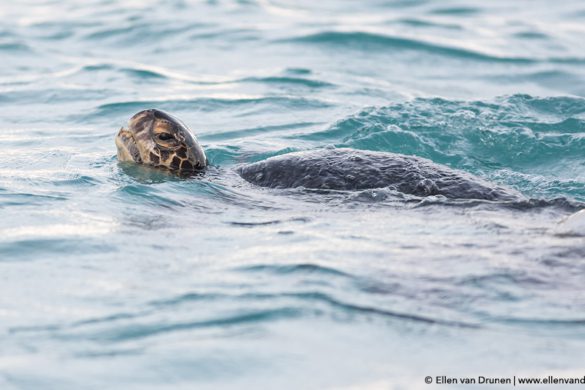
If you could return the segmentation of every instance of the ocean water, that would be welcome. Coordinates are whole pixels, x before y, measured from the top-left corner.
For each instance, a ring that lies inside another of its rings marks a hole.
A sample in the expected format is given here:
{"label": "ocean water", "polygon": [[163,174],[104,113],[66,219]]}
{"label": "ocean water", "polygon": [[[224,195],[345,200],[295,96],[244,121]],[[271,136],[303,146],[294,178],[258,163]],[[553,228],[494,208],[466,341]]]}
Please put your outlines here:
{"label": "ocean water", "polygon": [[[231,388],[312,389],[426,389],[425,376],[538,376],[582,377],[585,354],[585,238],[554,234],[558,222],[583,207],[585,192],[585,5],[579,0],[558,1],[380,0],[363,1],[245,0],[235,1],[10,0],[0,2],[0,389],[206,389]],[[233,170],[237,165],[284,153],[333,146],[418,155],[522,192],[528,201],[512,204],[406,197],[386,189],[357,192],[325,192],[263,189],[244,182]],[[136,111],[147,108],[161,108],[179,117],[197,133],[213,166],[201,177],[186,179],[116,161],[114,135]]]}

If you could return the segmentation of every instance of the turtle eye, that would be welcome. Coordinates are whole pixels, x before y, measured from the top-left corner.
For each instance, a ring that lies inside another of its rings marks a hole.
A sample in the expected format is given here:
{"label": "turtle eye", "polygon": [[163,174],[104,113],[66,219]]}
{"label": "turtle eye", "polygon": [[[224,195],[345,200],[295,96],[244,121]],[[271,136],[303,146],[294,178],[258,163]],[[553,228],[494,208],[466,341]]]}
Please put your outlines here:
{"label": "turtle eye", "polygon": [[163,132],[165,133],[159,133],[157,136],[159,140],[164,141],[168,141],[172,139],[174,139],[173,135],[169,133]]}

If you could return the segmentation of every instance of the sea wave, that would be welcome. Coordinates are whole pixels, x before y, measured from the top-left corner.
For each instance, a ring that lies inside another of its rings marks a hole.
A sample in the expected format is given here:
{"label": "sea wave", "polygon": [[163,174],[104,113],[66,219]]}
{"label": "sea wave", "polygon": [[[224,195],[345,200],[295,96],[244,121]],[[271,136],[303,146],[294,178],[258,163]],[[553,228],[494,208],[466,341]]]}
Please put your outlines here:
{"label": "sea wave", "polygon": [[369,108],[337,122],[324,131],[298,136],[305,140],[333,143],[340,147],[393,152],[419,156],[460,169],[487,176],[501,183],[519,187],[520,191],[552,197],[565,195],[585,200],[585,178],[581,168],[585,161],[582,151],[585,147],[585,99],[574,97],[558,97],[540,98],[527,95],[513,95],[489,101],[456,101],[436,98],[430,99],[417,99],[384,107]]}

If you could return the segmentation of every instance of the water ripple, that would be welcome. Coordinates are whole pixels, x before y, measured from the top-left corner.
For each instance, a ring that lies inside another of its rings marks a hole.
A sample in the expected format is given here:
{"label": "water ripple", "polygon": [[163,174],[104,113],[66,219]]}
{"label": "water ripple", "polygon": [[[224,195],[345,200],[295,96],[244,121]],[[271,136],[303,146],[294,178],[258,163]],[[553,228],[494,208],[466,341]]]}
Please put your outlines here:
{"label": "water ripple", "polygon": [[458,59],[519,64],[531,64],[537,62],[532,58],[497,56],[461,48],[445,46],[419,40],[412,39],[365,32],[350,32],[328,31],[308,35],[289,40],[302,44],[322,44],[332,46],[342,46],[348,48],[363,50],[374,50],[382,48],[386,50],[393,49],[412,50],[447,56]]}
{"label": "water ripple", "polygon": [[320,100],[314,99],[287,97],[274,96],[272,97],[227,98],[207,98],[203,97],[199,98],[181,99],[150,100],[144,101],[128,101],[104,104],[97,107],[95,112],[89,117],[99,117],[123,113],[125,114],[138,111],[143,109],[155,107],[170,111],[183,111],[187,110],[206,111],[216,111],[221,109],[234,108],[242,108],[240,109],[263,107],[267,109],[278,107],[289,109],[326,108],[331,104]]}
{"label": "water ripple", "polygon": [[303,263],[305,264],[284,265],[280,266],[270,265],[251,265],[237,268],[236,271],[240,272],[267,273],[278,275],[286,275],[293,274],[306,275],[304,274],[331,276],[350,278],[353,276],[339,270],[332,268],[310,263]]}

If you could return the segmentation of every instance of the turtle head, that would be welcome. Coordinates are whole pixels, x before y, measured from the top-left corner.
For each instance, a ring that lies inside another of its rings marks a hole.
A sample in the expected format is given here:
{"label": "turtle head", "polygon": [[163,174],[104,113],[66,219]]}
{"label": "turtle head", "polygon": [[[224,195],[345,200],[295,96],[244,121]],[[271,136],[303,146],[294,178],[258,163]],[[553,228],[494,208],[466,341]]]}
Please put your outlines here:
{"label": "turtle head", "polygon": [[135,114],[130,120],[127,128],[122,128],[117,135],[115,141],[117,148],[117,154],[119,161],[126,161],[158,167],[164,167],[170,170],[185,173],[196,171],[205,167],[207,163],[206,157],[203,149],[198,142],[195,136],[181,121],[162,111],[155,109],[148,109]]}

